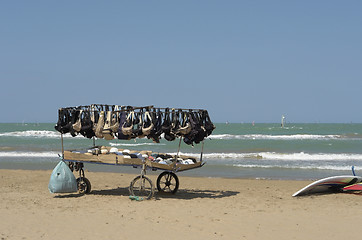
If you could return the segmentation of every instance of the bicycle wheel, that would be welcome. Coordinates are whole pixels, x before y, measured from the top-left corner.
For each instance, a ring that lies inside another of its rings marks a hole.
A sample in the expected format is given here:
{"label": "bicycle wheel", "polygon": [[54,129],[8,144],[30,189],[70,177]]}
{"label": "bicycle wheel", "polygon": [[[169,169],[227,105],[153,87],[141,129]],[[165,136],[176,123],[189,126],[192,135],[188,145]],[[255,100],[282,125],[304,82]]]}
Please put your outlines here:
{"label": "bicycle wheel", "polygon": [[76,179],[77,183],[78,191],[80,194],[86,194],[90,192],[91,190],[91,185],[90,181],[86,178],[85,177],[81,177]]}
{"label": "bicycle wheel", "polygon": [[177,191],[179,187],[179,180],[176,174],[173,174],[175,173],[165,171],[160,174],[157,179],[157,188],[159,192],[170,193],[175,194]]}
{"label": "bicycle wheel", "polygon": [[135,196],[143,197],[147,199],[151,199],[153,197],[154,193],[154,187],[152,182],[148,177],[140,175],[133,179],[133,180],[130,184],[129,190],[130,194],[130,195]]}

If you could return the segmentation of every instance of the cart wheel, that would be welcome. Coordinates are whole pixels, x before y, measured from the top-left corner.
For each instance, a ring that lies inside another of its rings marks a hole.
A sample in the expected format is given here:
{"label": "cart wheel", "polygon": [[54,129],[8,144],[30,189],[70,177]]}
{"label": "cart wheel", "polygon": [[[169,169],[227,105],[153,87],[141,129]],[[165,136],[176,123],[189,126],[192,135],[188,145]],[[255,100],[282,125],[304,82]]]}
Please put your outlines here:
{"label": "cart wheel", "polygon": [[176,174],[173,174],[175,173],[165,171],[160,174],[157,179],[157,188],[159,192],[162,192],[175,194],[177,191],[179,187],[179,180]]}
{"label": "cart wheel", "polygon": [[91,190],[91,185],[90,181],[87,178],[83,177],[79,177],[81,178],[77,178],[77,182],[78,192],[81,194],[88,194]]}
{"label": "cart wheel", "polygon": [[135,196],[143,197],[147,199],[151,199],[153,197],[154,193],[154,187],[152,182],[148,177],[140,175],[133,179],[133,180],[130,184],[129,190],[130,194],[130,195]]}

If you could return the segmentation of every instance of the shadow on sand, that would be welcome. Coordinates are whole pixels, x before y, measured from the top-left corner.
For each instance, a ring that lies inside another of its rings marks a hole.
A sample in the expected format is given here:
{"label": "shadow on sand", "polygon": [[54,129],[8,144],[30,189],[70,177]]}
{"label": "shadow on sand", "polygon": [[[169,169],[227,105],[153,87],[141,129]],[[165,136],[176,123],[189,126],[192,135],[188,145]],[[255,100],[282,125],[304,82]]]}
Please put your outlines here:
{"label": "shadow on sand", "polygon": [[[240,193],[236,191],[225,191],[203,190],[179,189],[176,194],[161,193],[156,190],[154,195],[154,199],[159,200],[165,198],[170,199],[180,199],[189,200],[199,198],[206,198],[215,199],[227,197],[234,196]],[[115,189],[97,190],[93,190],[86,195],[92,195],[115,196],[129,196],[129,192],[128,188],[113,188]],[[54,196],[57,198],[74,198],[81,197],[85,194],[81,194],[73,193],[75,194],[60,195]]]}
{"label": "shadow on sand", "polygon": [[164,193],[160,192],[156,192],[155,197],[156,200],[160,200],[163,198],[167,198],[182,199],[189,200],[199,198],[207,198],[214,199],[227,197],[234,196],[240,193],[241,192],[231,191],[225,191],[205,190],[198,190],[184,189],[180,189],[174,194]]}

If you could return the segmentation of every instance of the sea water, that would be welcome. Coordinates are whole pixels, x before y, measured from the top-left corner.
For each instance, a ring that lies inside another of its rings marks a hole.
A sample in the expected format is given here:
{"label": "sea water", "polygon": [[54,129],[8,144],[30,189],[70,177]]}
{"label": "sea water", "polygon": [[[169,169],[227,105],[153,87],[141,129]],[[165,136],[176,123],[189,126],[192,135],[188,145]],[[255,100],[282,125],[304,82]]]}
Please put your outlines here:
{"label": "sea water", "polygon": [[[206,162],[204,167],[178,173],[187,176],[254,178],[281,179],[316,179],[329,176],[352,174],[351,169],[353,165],[357,175],[362,176],[362,124],[296,124],[290,123],[282,128],[280,124],[222,123],[217,123],[214,132],[204,142],[204,146],[197,144],[191,146],[181,142],[180,153],[200,157],[203,151],[202,160]],[[53,169],[59,160],[61,152],[61,136],[54,128],[54,124],[46,123],[0,123],[0,168],[7,169]],[[96,145],[102,145],[133,150],[148,150],[173,154],[177,153],[180,141],[178,139],[170,142],[164,139],[159,143],[155,143],[148,138],[129,140],[111,140],[95,139]],[[65,149],[83,149],[93,146],[93,140],[81,136],[73,137],[69,134],[64,134],[63,139]],[[85,168],[92,171],[132,172],[139,173],[139,171],[127,166],[107,166],[99,164],[86,164]]]}

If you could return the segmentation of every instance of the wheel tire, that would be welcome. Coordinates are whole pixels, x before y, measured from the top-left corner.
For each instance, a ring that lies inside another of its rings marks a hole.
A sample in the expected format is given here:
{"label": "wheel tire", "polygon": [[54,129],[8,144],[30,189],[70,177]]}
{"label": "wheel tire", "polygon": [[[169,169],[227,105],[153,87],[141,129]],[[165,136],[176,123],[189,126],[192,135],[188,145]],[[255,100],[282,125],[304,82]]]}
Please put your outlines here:
{"label": "wheel tire", "polygon": [[176,174],[172,172],[169,172],[165,171],[160,174],[157,179],[157,187],[158,191],[164,193],[168,193],[175,194],[177,191],[179,187],[179,180]]}
{"label": "wheel tire", "polygon": [[133,179],[133,180],[130,184],[129,191],[131,196],[137,196],[146,198],[147,200],[152,198],[154,194],[154,187],[152,182],[148,177],[144,176],[141,179],[141,175]]}
{"label": "wheel tire", "polygon": [[77,178],[77,182],[78,192],[81,194],[86,194],[90,193],[91,189],[91,185],[90,181],[87,178],[83,177],[79,177],[81,178]]}

